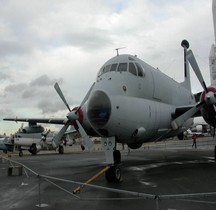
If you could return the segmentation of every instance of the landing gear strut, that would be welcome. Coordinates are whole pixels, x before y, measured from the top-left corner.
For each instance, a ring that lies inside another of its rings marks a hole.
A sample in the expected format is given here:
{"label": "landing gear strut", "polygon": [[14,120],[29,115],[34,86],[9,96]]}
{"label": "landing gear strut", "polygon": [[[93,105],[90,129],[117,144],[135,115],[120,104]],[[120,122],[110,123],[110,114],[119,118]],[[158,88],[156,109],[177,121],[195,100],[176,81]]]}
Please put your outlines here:
{"label": "landing gear strut", "polygon": [[59,154],[63,154],[64,153],[64,149],[62,145],[59,145],[59,150],[58,148]]}
{"label": "landing gear strut", "polygon": [[122,175],[121,166],[121,154],[119,150],[116,150],[116,144],[115,137],[112,137],[108,138],[102,138],[102,142],[106,157],[106,162],[112,166],[106,171],[105,176],[106,180],[109,182],[120,182],[121,180]]}

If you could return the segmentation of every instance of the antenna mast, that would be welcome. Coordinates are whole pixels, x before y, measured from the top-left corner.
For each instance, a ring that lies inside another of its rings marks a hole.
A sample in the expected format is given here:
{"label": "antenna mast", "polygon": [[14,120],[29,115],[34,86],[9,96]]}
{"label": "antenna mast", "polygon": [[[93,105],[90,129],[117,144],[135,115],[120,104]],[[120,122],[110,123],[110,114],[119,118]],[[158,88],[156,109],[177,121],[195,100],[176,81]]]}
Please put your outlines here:
{"label": "antenna mast", "polygon": [[123,49],[127,47],[122,47],[114,49],[117,51],[117,56],[119,56],[119,49]]}

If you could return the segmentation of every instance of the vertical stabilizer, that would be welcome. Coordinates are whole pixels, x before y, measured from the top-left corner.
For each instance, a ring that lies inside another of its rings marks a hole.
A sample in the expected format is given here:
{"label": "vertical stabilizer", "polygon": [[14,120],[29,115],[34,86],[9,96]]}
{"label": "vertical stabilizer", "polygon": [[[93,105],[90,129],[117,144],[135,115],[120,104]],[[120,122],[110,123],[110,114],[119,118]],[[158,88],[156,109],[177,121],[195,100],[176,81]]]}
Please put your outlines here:
{"label": "vertical stabilizer", "polygon": [[212,85],[216,86],[216,48],[214,44],[213,44],[210,51],[209,60],[210,76],[211,81],[211,85]]}
{"label": "vertical stabilizer", "polygon": [[[211,85],[212,85],[216,86],[216,48],[215,44],[214,44],[213,44],[210,51],[209,58],[209,65],[210,73]],[[216,44],[216,0],[212,0],[212,10],[213,20],[214,32],[215,38],[215,42]]]}
{"label": "vertical stabilizer", "polygon": [[213,22],[214,30],[215,40],[215,44],[216,42],[216,0],[212,0],[212,8]]}

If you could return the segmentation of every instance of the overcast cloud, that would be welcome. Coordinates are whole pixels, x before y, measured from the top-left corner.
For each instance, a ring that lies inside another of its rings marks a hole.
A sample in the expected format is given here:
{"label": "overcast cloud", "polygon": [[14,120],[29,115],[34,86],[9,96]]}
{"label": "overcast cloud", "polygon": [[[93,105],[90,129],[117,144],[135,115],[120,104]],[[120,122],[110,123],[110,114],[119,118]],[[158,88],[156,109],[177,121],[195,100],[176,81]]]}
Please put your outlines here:
{"label": "overcast cloud", "polygon": [[[126,47],[119,52],[136,55],[154,67],[158,67],[169,76],[180,82],[183,78],[183,53],[180,44],[183,39],[187,39],[194,52],[207,84],[209,85],[209,76],[208,57],[211,45],[214,41],[211,0],[134,0],[94,0],[90,1],[82,0],[46,0],[42,1],[34,0],[1,0],[0,13],[0,120],[6,117],[65,117],[67,111],[53,88],[54,82],[59,82],[67,99],[72,107],[79,104],[94,81],[98,70],[107,60],[116,55],[115,49],[119,47]],[[15,123],[0,121],[0,133],[17,129],[20,125]],[[193,92],[197,92],[202,89],[194,74],[192,73]]]}

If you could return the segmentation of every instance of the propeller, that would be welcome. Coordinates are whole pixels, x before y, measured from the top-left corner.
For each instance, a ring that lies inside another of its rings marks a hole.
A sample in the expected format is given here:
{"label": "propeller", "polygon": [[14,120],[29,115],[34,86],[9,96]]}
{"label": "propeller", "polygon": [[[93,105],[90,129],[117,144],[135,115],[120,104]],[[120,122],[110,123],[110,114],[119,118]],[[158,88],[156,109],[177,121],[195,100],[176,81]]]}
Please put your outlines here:
{"label": "propeller", "polygon": [[68,109],[70,113],[71,111],[71,110],[62,92],[57,82],[56,82],[54,86],[55,89],[62,100]]}
{"label": "propeller", "polygon": [[20,128],[19,128],[18,132],[23,132],[24,123],[22,123]]}
{"label": "propeller", "polygon": [[90,150],[93,145],[93,143],[88,136],[82,126],[78,120],[79,120],[79,111],[83,105],[84,105],[88,98],[93,88],[95,83],[93,83],[93,84],[87,93],[80,105],[76,110],[71,110],[60,88],[58,84],[59,83],[55,83],[54,87],[56,90],[58,94],[66,106],[68,108],[69,112],[67,115],[67,119],[68,119],[64,126],[62,128],[59,132],[54,138],[53,140],[55,143],[59,142],[62,138],[65,132],[71,123],[76,123],[78,127],[78,129],[82,138],[83,138],[86,145]]}
{"label": "propeller", "polygon": [[54,148],[57,148],[59,144],[59,143],[61,140],[64,134],[68,128],[70,124],[70,120],[68,120],[58,133],[55,135],[52,141],[52,144]]}
{"label": "propeller", "polygon": [[199,103],[172,121],[171,124],[172,128],[175,130],[182,126],[186,120],[190,118],[203,107],[204,104],[211,105],[213,105],[215,111],[216,111],[216,107],[215,106],[216,100],[215,95],[214,93],[209,91],[204,80],[200,70],[193,53],[192,50],[188,50],[187,52],[187,48],[189,47],[189,43],[184,42],[187,44],[185,47],[183,42],[182,46],[184,47],[186,54],[187,59],[189,62],[196,75],[204,90],[206,94],[204,100]]}
{"label": "propeller", "polygon": [[190,50],[188,51],[187,52],[187,58],[196,75],[202,86],[206,93],[208,93],[208,89],[202,76],[201,72],[194,56],[193,52]]}
{"label": "propeller", "polygon": [[171,125],[174,130],[178,129],[179,127],[183,125],[185,121],[192,117],[194,114],[200,110],[204,103],[203,101],[201,102],[187,111],[183,114],[181,115],[171,122]]}
{"label": "propeller", "polygon": [[50,133],[50,129],[46,131],[47,132],[42,133],[41,141],[46,142],[46,138],[49,133]]}
{"label": "propeller", "polygon": [[194,71],[202,86],[205,92],[205,94],[206,94],[204,99],[207,105],[210,106],[212,105],[214,109],[215,113],[216,111],[216,105],[215,107],[216,100],[216,96],[214,92],[210,91],[209,90],[207,87],[203,78],[200,70],[193,53],[190,49],[187,53],[187,58],[191,65]]}

